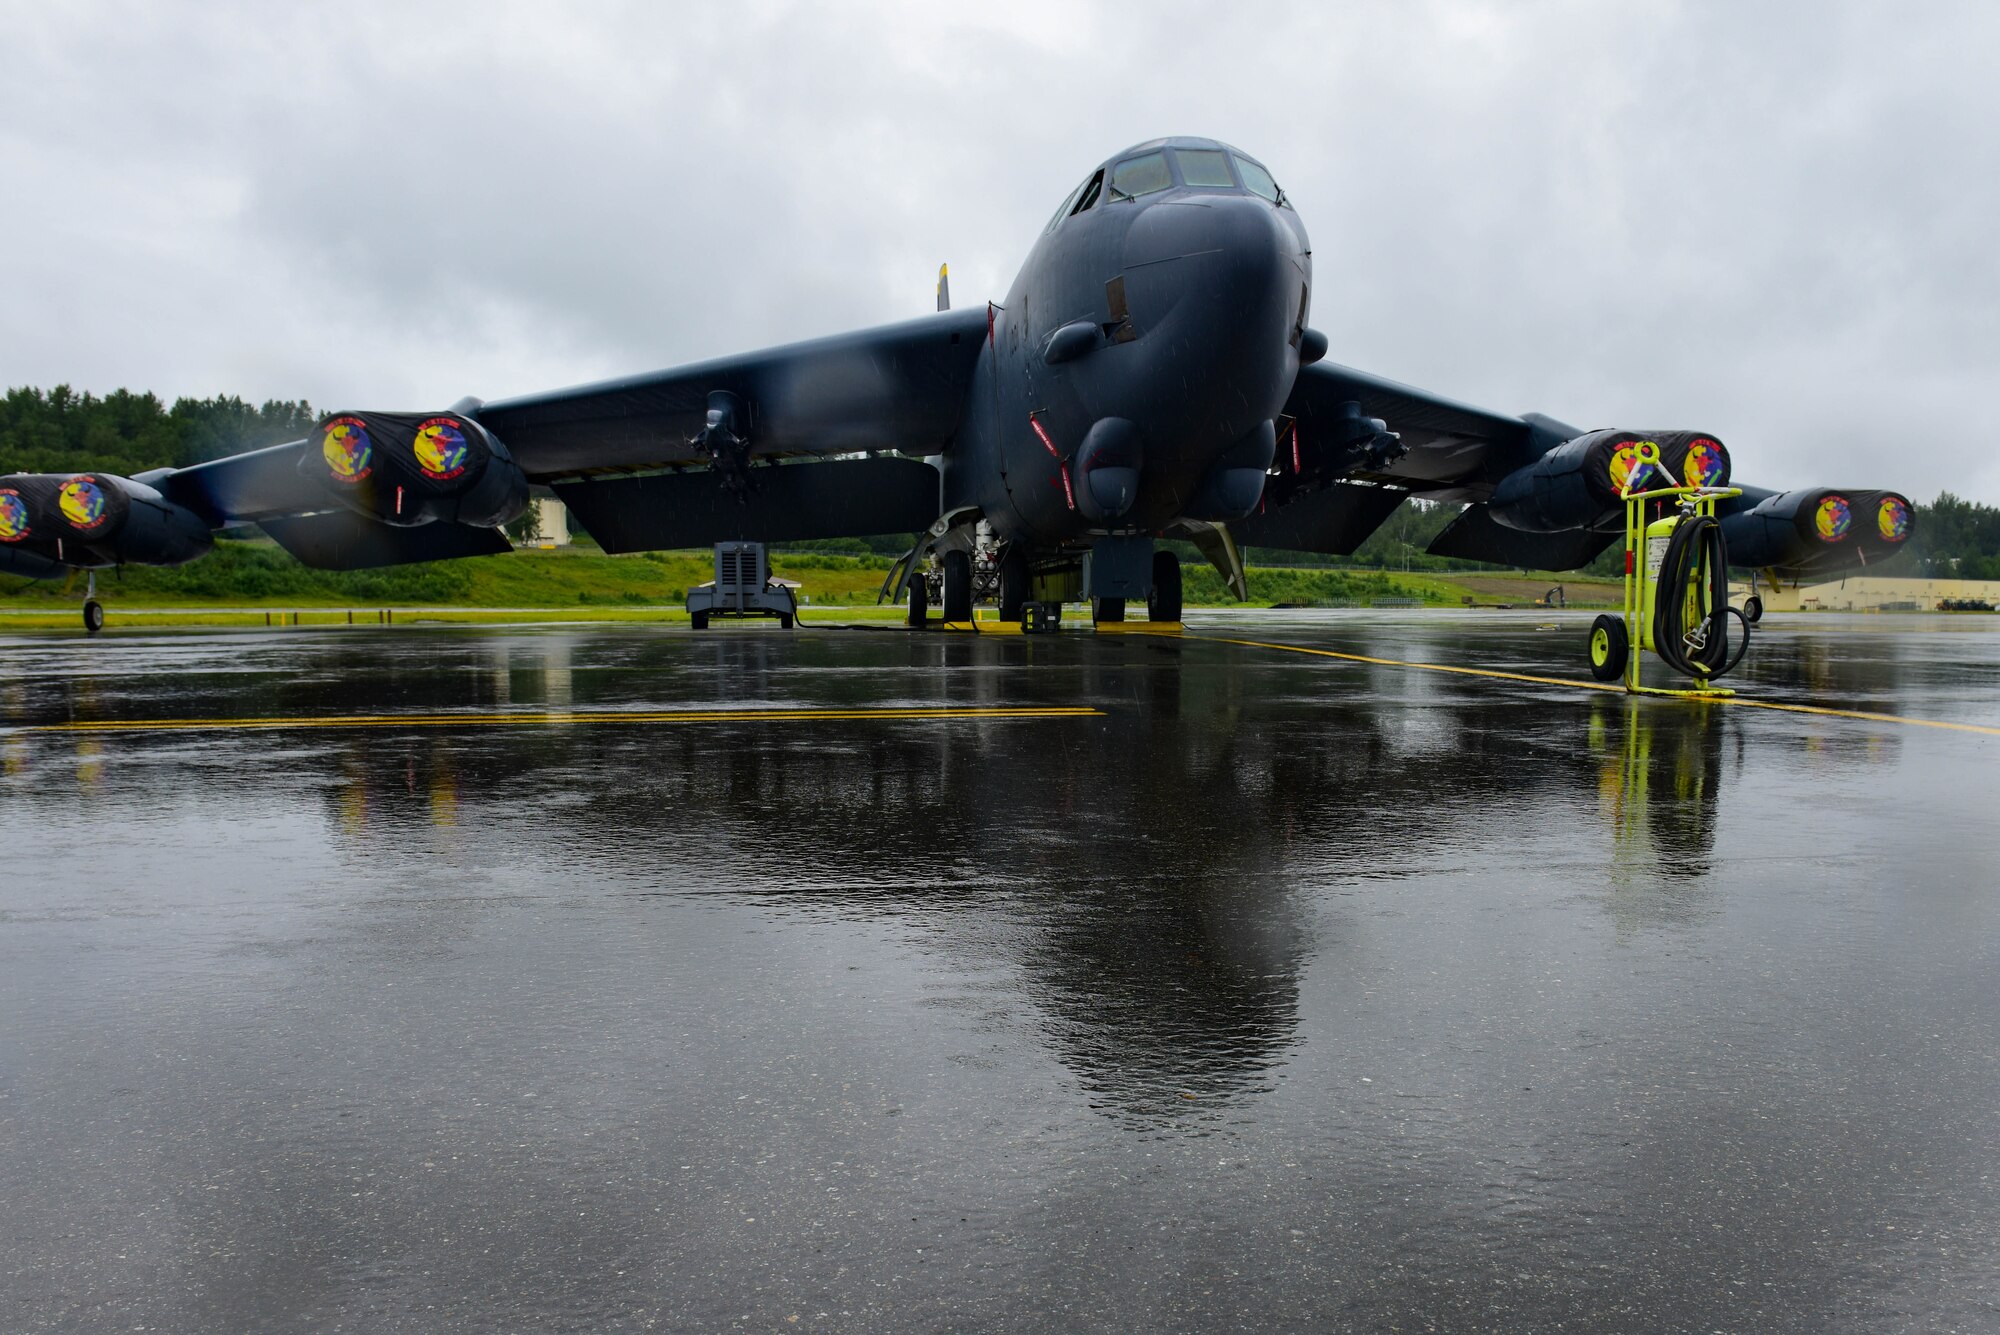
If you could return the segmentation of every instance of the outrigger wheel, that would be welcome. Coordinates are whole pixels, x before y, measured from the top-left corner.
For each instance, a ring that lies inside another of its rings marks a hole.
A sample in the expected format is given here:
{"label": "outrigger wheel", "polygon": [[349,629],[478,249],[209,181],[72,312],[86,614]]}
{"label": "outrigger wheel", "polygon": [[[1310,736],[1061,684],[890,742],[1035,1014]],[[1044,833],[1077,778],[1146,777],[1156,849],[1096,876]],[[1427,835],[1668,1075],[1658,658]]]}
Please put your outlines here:
{"label": "outrigger wheel", "polygon": [[1754,625],[1760,622],[1764,611],[1764,607],[1760,596],[1752,593],[1745,601],[1742,608],[1742,615],[1747,625]]}
{"label": "outrigger wheel", "polygon": [[1626,670],[1629,654],[1629,641],[1626,627],[1622,618],[1603,613],[1594,620],[1589,643],[1589,655],[1592,674],[1596,680],[1608,682],[1619,678]]}
{"label": "outrigger wheel", "polygon": [[102,605],[94,599],[87,599],[83,605],[82,612],[83,622],[88,634],[94,635],[101,631],[105,623],[105,614]]}

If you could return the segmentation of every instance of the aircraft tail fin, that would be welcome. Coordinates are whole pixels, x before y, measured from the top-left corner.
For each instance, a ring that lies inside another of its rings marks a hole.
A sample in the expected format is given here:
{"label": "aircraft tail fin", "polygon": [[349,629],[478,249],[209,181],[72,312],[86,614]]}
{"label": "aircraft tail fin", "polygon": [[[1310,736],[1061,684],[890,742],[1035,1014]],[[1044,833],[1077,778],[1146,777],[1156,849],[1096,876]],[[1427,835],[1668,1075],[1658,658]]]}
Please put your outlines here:
{"label": "aircraft tail fin", "polygon": [[940,313],[950,310],[949,284],[948,279],[948,264],[941,264],[938,276],[936,295],[936,308]]}

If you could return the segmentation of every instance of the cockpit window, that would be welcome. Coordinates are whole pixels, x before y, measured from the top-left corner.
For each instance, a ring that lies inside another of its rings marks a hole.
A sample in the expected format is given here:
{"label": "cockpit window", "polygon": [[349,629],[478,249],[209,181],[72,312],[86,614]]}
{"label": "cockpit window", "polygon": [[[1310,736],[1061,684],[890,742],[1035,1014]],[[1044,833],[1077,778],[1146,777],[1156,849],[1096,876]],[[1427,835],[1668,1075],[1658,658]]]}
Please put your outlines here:
{"label": "cockpit window", "polygon": [[1098,201],[1104,177],[1103,169],[1098,169],[1082,189],[1076,203],[1071,210],[1072,214],[1080,213],[1089,209]]}
{"label": "cockpit window", "polygon": [[1246,189],[1274,203],[1282,204],[1286,202],[1282,192],[1266,169],[1252,160],[1237,155],[1235,161]]}
{"label": "cockpit window", "polygon": [[1113,200],[1135,197],[1171,188],[1173,182],[1164,155],[1156,152],[1120,162],[1113,168],[1109,187]]}
{"label": "cockpit window", "polygon": [[1085,184],[1081,184],[1072,190],[1052,216],[1045,228],[1045,232],[1051,231],[1065,218],[1069,216],[1078,198],[1085,188]]}
{"label": "cockpit window", "polygon": [[1218,150],[1201,150],[1181,149],[1176,152],[1184,184],[1191,187],[1213,187],[1232,188],[1235,184],[1228,167],[1226,154]]}

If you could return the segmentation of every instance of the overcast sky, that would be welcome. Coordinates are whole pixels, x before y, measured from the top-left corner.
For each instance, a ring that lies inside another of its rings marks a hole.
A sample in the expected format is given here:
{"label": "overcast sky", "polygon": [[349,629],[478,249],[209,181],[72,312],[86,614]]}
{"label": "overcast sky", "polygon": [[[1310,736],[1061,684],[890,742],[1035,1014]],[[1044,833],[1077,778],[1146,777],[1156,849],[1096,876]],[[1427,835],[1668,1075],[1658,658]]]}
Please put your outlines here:
{"label": "overcast sky", "polygon": [[319,407],[429,408],[671,365],[927,312],[937,263],[950,260],[958,305],[1000,297],[1050,211],[1095,161],[1134,141],[1176,132],[1225,138],[1265,158],[1302,213],[1315,243],[1314,323],[1330,335],[1333,359],[1501,410],[1539,410],[1583,426],[1710,429],[1732,446],[1741,478],[1771,485],[1897,486],[1924,500],[1944,489],[2000,503],[2000,454],[1987,421],[2000,379],[2000,6],[1985,4],[1368,3],[716,5],[69,3],[0,2],[0,383],[309,399]]}

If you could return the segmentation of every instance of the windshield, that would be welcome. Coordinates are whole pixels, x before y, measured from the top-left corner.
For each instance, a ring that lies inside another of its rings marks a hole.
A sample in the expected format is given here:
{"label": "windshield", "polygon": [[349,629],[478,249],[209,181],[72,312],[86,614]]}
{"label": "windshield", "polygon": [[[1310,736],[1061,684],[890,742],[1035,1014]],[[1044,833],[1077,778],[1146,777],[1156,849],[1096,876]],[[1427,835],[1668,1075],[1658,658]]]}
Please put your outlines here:
{"label": "windshield", "polygon": [[1281,191],[1268,171],[1255,161],[1237,155],[1235,162],[1244,184],[1251,192],[1275,203],[1283,204],[1285,200]]}
{"label": "windshield", "polygon": [[1171,188],[1173,183],[1164,154],[1157,152],[1119,162],[1112,171],[1109,188],[1113,198],[1130,198]]}
{"label": "windshield", "polygon": [[1233,188],[1236,184],[1229,171],[1226,154],[1218,150],[1199,150],[1181,149],[1176,154],[1184,184],[1191,187],[1208,187]]}

